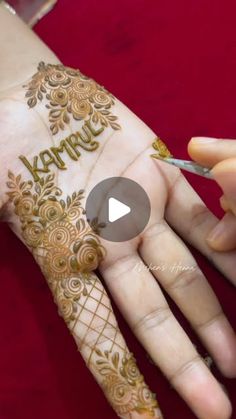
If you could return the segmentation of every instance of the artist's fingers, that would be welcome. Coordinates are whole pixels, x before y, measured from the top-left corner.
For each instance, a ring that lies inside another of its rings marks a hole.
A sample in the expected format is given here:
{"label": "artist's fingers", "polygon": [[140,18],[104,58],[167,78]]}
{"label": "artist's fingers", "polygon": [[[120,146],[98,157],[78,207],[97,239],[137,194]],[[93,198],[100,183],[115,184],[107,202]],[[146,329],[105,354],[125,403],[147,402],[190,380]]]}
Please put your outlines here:
{"label": "artist's fingers", "polygon": [[188,145],[188,151],[192,159],[204,166],[212,167],[216,164],[221,161],[232,157],[236,157],[236,140],[224,140],[212,138],[198,137],[194,137],[196,138],[192,138]]}
{"label": "artist's fingers", "polygon": [[163,169],[169,178],[169,198],[165,216],[168,222],[178,234],[200,251],[229,279],[236,284],[236,251],[226,252],[221,253],[213,251],[207,242],[207,238],[210,233],[217,224],[219,220],[212,214],[197,194],[184,177],[184,176],[175,171],[175,175],[172,171],[165,169],[163,163]]}
{"label": "artist's fingers", "polygon": [[222,389],[196,351],[186,334],[172,314],[158,284],[137,254],[125,246],[111,244],[111,248],[105,263],[101,266],[101,270],[110,290],[120,309],[134,332],[155,362],[171,382],[171,383],[194,411],[198,418],[207,419],[229,419],[231,408],[228,400]]}
{"label": "artist's fingers", "polygon": [[228,251],[236,249],[236,219],[235,215],[228,211],[224,216],[208,235],[207,240],[210,246],[217,251]]}
{"label": "artist's fingers", "polygon": [[224,193],[224,196],[232,212],[236,215],[236,158],[230,158],[220,162],[213,167],[212,172],[214,178],[219,185],[222,189]]}
{"label": "artist's fingers", "polygon": [[151,226],[144,234],[140,248],[141,256],[148,266],[154,266],[153,273],[190,322],[193,327],[202,340],[204,344],[213,357],[221,371],[228,376],[236,376],[236,341],[234,332],[223,312],[218,300],[213,291],[190,252],[180,238],[175,234],[164,220]]}

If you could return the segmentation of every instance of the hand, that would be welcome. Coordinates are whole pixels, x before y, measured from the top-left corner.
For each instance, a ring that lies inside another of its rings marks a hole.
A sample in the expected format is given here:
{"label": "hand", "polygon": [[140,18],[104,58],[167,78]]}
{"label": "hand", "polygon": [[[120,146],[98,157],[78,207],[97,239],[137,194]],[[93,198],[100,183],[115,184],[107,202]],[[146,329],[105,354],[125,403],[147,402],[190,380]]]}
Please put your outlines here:
{"label": "hand", "polygon": [[[180,236],[201,251],[231,280],[235,280],[236,253],[219,254],[212,251],[206,242],[207,235],[218,222],[177,169],[150,158],[155,134],[126,107],[90,79],[86,79],[78,72],[58,66],[49,66],[41,63],[35,76],[19,86],[4,92],[0,102],[0,127],[1,131],[0,152],[0,169],[2,214],[22,241],[27,245],[44,273],[59,309],[78,345],[80,352],[118,415],[123,418],[137,418],[160,417],[158,406],[143,380],[118,328],[109,300],[101,283],[94,271],[98,269],[118,306],[132,329],[155,363],[163,372],[199,418],[216,419],[230,418],[231,405],[221,387],[206,366],[182,328],[171,312],[159,285],[165,289],[187,318],[222,372],[229,377],[236,376],[235,336],[212,289]],[[102,180],[114,176],[124,176],[136,181],[146,190],[151,202],[151,218],[143,233],[129,242],[121,243],[105,242],[97,237],[87,224],[82,208],[85,201],[79,191],[83,188],[85,199],[93,187]],[[61,140],[75,133],[85,134],[83,127],[86,120],[90,120],[94,130],[101,131],[98,135],[80,142],[79,155],[69,155],[65,150],[58,153],[58,159],[52,159],[52,147],[58,147]],[[157,266],[165,265],[167,269],[150,271],[144,268],[151,264]],[[170,269],[177,263],[190,269],[180,271]]]}
{"label": "hand", "polygon": [[236,140],[223,140],[211,138],[198,138],[196,137],[191,140],[188,147],[189,153],[194,160],[200,164],[212,168],[212,173],[216,181],[223,190],[223,195],[220,200],[221,206],[226,213],[221,220],[213,229],[208,236],[207,239],[209,246],[218,251],[228,251],[236,249]]}

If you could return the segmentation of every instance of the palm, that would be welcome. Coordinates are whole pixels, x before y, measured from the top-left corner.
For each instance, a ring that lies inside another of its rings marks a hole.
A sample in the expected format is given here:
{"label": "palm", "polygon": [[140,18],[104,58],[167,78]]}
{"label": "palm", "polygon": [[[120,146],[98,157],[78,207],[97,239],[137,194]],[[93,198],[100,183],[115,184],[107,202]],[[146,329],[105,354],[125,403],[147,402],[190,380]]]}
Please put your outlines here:
{"label": "palm", "polygon": [[[232,369],[235,353],[235,337],[221,310],[220,305],[190,253],[180,238],[172,230],[171,226],[208,257],[233,281],[236,264],[235,254],[216,255],[211,253],[205,242],[205,237],[216,221],[178,171],[163,164],[152,161],[149,156],[152,152],[151,144],[155,136],[142,122],[120,103],[116,101],[113,112],[122,128],[119,130],[108,127],[89,142],[98,141],[99,146],[91,152],[80,147],[77,161],[66,153],[60,155],[68,170],[63,169],[52,163],[49,168],[55,175],[54,182],[62,191],[63,197],[71,196],[75,190],[85,189],[85,198],[97,183],[109,177],[120,176],[129,178],[140,184],[148,194],[151,204],[151,216],[148,224],[143,232],[133,240],[123,243],[114,243],[101,240],[102,244],[106,249],[106,255],[100,264],[99,269],[120,309],[136,334],[151,356],[194,410],[199,417],[218,418],[228,417],[226,400],[217,383],[197,354],[195,349],[171,312],[156,280],[165,288],[189,320],[224,373],[229,376],[236,373]],[[25,91],[21,88],[10,91],[1,103],[0,114],[1,131],[3,140],[0,145],[2,157],[4,149],[4,161],[1,167],[2,188],[4,192],[7,179],[7,168],[24,179],[32,179],[32,175],[19,158],[25,155],[30,162],[43,151],[58,146],[61,140],[82,129],[84,121],[72,119],[64,124],[64,130],[50,129],[48,122],[48,111],[45,106],[35,107],[29,110],[25,100]],[[127,349],[114,320],[109,301],[101,285],[92,278],[86,291],[90,296],[86,307],[82,297],[76,300],[85,316],[89,316],[93,307],[96,325],[91,328],[89,322],[81,322],[79,317],[67,319],[85,358],[94,359],[104,347],[121,355]],[[12,205],[6,205],[6,215],[13,223],[15,232],[21,236],[19,221],[12,210]],[[88,343],[84,350],[78,326],[86,330]],[[213,394],[216,401],[213,408],[209,399],[209,391]],[[115,409],[126,418],[126,413],[115,404]],[[144,268],[150,264],[159,268],[151,271]],[[108,393],[110,375],[103,387]],[[189,269],[179,270],[175,267],[176,263]],[[102,382],[97,372],[90,366],[98,381]],[[102,331],[94,337],[96,327]],[[35,257],[40,262],[39,254],[33,251]],[[103,297],[103,312],[99,303]],[[107,309],[109,313],[109,319],[104,317]],[[6,202],[6,195],[2,195],[2,202]],[[231,356],[223,356],[225,352]]]}

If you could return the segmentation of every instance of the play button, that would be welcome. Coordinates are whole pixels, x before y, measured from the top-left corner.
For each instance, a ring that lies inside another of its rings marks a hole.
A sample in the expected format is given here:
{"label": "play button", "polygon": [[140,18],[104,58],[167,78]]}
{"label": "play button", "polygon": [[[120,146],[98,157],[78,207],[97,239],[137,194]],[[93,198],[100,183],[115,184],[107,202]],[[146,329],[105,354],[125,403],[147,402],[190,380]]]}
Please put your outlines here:
{"label": "play button", "polygon": [[122,177],[112,177],[104,180],[99,183],[93,188],[88,197],[86,203],[86,214],[87,220],[94,232],[104,239],[115,242],[121,242],[130,240],[139,235],[148,223],[151,211],[149,198],[143,188],[137,183],[130,179]]}
{"label": "play button", "polygon": [[108,203],[108,218],[109,222],[113,222],[121,218],[126,215],[131,211],[130,207],[126,205],[120,201],[114,198],[109,198]]}

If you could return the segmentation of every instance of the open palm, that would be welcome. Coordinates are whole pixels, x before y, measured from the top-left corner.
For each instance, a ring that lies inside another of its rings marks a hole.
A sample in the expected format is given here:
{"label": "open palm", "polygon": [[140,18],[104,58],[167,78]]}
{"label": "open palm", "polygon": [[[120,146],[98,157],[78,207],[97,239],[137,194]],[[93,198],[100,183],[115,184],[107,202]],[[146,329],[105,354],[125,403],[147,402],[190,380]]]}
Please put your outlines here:
{"label": "open palm", "polygon": [[[12,89],[3,94],[0,104],[0,118],[1,134],[0,147],[1,163],[0,168],[2,213],[18,236],[30,249],[46,277],[59,309],[73,335],[86,362],[119,416],[125,418],[160,417],[160,412],[154,397],[143,380],[118,328],[108,297],[99,278],[103,278],[116,303],[134,332],[151,357],[199,418],[221,419],[230,417],[230,405],[220,386],[206,366],[182,328],[171,312],[159,285],[166,290],[192,325],[225,376],[235,376],[235,336],[209,284],[182,239],[193,245],[209,258],[229,279],[235,282],[236,254],[232,252],[218,254],[208,247],[205,238],[217,221],[178,170],[150,158],[155,134],[127,108],[94,82],[77,71],[58,66],[48,66],[41,63],[35,77],[25,82],[25,86]],[[109,242],[98,237],[87,223],[84,211],[87,196],[96,184],[103,180],[114,176],[128,178],[138,183],[148,194],[151,204],[151,215],[144,232],[127,242]]]}

